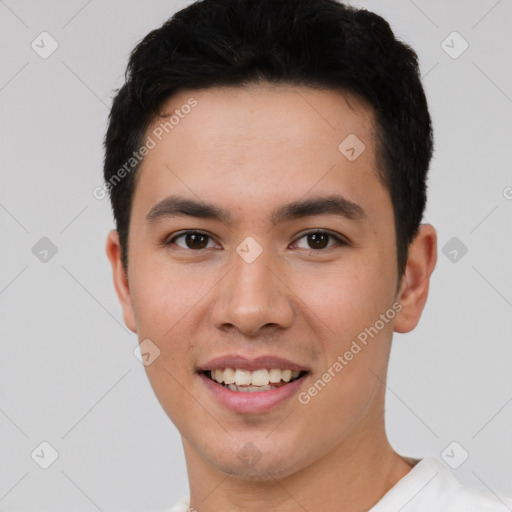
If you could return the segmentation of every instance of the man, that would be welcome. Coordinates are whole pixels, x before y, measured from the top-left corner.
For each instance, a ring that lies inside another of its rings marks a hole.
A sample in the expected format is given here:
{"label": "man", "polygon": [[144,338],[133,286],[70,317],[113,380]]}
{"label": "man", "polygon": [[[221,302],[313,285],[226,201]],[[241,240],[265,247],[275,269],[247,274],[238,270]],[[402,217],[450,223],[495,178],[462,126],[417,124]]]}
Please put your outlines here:
{"label": "man", "polygon": [[162,406],[182,435],[191,492],[173,511],[374,511],[409,510],[428,511],[507,510],[498,498],[464,486],[434,458],[412,459],[395,453],[387,438],[384,423],[385,382],[393,332],[409,332],[417,325],[424,307],[437,253],[435,228],[421,222],[426,200],[426,177],[433,147],[431,122],[414,51],[396,39],[387,23],[377,15],[330,0],[203,0],[190,5],[144,38],[131,54],[126,81],[114,100],[106,140],[105,175],[117,228],[108,235],[107,250],[126,325],[137,334],[147,358],[146,373]]}

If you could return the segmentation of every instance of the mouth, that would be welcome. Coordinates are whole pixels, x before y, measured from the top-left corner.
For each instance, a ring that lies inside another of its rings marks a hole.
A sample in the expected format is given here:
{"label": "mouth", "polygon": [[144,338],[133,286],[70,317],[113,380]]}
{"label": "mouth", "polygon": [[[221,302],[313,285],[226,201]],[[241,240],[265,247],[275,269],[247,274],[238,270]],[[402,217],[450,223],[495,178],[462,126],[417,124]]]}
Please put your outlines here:
{"label": "mouth", "polygon": [[292,406],[291,398],[305,385],[305,381],[311,374],[310,368],[292,360],[268,354],[253,358],[249,358],[240,354],[227,354],[199,364],[196,370],[207,396],[224,409],[228,409],[238,414],[258,414],[272,411],[284,406]]}
{"label": "mouth", "polygon": [[296,370],[276,368],[260,368],[253,371],[239,368],[217,368],[209,370],[205,370],[200,373],[215,383],[233,392],[246,393],[254,393],[270,391],[286,386],[304,377],[309,372]]}

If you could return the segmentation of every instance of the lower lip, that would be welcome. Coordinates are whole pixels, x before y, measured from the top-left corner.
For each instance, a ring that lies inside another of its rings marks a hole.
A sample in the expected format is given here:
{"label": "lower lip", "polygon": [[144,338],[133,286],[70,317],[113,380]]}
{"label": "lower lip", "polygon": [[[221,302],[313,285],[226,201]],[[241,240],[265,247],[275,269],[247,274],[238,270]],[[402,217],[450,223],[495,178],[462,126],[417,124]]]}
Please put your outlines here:
{"label": "lower lip", "polygon": [[271,390],[251,392],[241,392],[233,391],[215,382],[202,373],[199,376],[204,384],[221,405],[237,413],[259,413],[266,412],[280,405],[286,400],[298,392],[306,375],[300,378],[283,386]]}

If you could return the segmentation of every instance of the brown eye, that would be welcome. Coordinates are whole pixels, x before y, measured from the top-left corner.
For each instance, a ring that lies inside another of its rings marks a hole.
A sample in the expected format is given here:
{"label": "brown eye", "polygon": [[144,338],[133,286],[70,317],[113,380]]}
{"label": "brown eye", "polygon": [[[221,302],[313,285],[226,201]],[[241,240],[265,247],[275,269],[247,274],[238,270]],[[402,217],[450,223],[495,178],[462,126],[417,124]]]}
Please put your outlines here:
{"label": "brown eye", "polygon": [[325,233],[314,233],[312,234],[308,234],[307,237],[308,244],[313,248],[316,249],[322,249],[326,247],[328,245],[329,235]]}
{"label": "brown eye", "polygon": [[[325,231],[320,231],[316,231],[307,233],[298,239],[300,240],[306,238],[307,247],[300,247],[303,248],[317,250],[328,248],[337,245],[341,246],[343,245],[347,245],[345,241],[339,237],[329,232]],[[331,238],[336,243],[328,245]]]}
{"label": "brown eye", "polygon": [[[167,242],[166,241],[166,245],[171,245],[174,243],[180,247],[184,249],[188,249],[197,250],[204,249],[208,247],[208,241],[211,241],[211,237],[203,233],[199,232],[192,231],[188,231],[180,234],[174,237]],[[176,243],[176,240],[184,239],[184,245]]]}

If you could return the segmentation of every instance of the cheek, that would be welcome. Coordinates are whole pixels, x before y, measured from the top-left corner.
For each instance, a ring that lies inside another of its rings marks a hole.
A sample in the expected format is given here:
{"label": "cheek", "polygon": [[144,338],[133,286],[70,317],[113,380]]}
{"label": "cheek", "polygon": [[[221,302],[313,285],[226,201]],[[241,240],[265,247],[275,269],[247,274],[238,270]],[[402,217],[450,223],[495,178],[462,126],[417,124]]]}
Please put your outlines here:
{"label": "cheek", "polygon": [[379,383],[376,374],[384,379],[393,330],[393,319],[396,314],[392,307],[393,301],[393,274],[386,275],[382,270],[376,258],[370,255],[357,255],[349,261],[342,262],[328,272],[309,273],[307,279],[297,279],[293,285],[305,306],[302,310],[309,318],[309,322],[314,325],[318,335],[318,342],[322,347],[324,368],[319,369],[321,373],[331,370],[331,374],[324,374],[328,383],[323,389],[321,382],[317,387],[322,389],[317,401],[318,411],[335,403],[340,404],[342,411],[364,409],[366,399],[370,399]]}
{"label": "cheek", "polygon": [[134,298],[139,337],[140,341],[148,338],[158,347],[159,355],[145,370],[151,386],[162,407],[170,418],[179,428],[185,415],[183,413],[190,405],[190,397],[183,391],[190,386],[192,362],[190,357],[191,347],[189,339],[193,338],[190,329],[191,311],[200,298],[200,291],[182,278],[175,270],[158,268],[154,265],[139,265],[138,270],[138,279],[134,280]]}
{"label": "cheek", "polygon": [[164,353],[150,365],[145,367],[146,375],[156,397],[166,414],[180,432],[189,432],[192,425],[200,431],[213,430],[220,436],[222,429],[215,424],[212,428],[210,416],[199,406],[197,401],[193,398],[195,393],[186,391],[190,386],[189,377],[183,370],[183,364],[173,364],[180,361],[180,354],[173,351],[171,357]]}
{"label": "cheek", "polygon": [[195,270],[193,265],[175,265],[156,263],[152,258],[140,258],[134,264],[134,269],[132,299],[135,306],[138,333],[140,341],[149,338],[160,350],[159,357],[151,365],[146,367],[147,375],[158,397],[170,402],[163,406],[168,412],[175,411],[183,397],[183,389],[179,384],[189,386],[194,363],[193,354],[198,337],[197,330],[201,328],[201,317],[204,317],[204,307],[207,295],[215,283],[215,276],[210,272],[208,276]]}
{"label": "cheek", "polygon": [[374,324],[381,314],[391,307],[393,299],[394,283],[392,274],[383,270],[377,258],[373,257],[367,250],[367,254],[355,253],[350,257],[337,263],[331,263],[329,269],[310,267],[294,274],[290,286],[296,293],[305,306],[304,313],[310,315],[315,324],[323,324],[329,336],[338,336],[342,341],[354,336],[366,327]]}
{"label": "cheek", "polygon": [[207,286],[204,280],[198,279],[191,271],[166,264],[157,263],[151,258],[134,260],[133,265],[135,269],[131,291],[140,336],[153,337],[163,340],[174,335],[174,326],[179,326],[180,320],[188,314],[204,293],[203,288]]}

